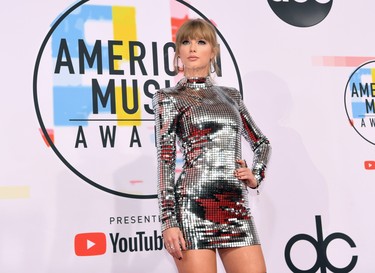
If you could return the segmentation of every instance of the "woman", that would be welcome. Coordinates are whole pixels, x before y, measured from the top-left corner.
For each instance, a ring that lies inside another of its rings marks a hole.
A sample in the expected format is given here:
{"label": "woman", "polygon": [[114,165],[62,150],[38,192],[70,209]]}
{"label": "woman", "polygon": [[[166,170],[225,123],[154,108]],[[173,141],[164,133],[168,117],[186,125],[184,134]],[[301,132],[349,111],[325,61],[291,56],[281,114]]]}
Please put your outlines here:
{"label": "woman", "polygon": [[[248,205],[248,187],[256,189],[264,178],[264,174],[270,151],[269,141],[256,126],[243,103],[240,93],[233,88],[215,86],[209,76],[212,69],[218,71],[215,59],[219,51],[215,29],[211,24],[201,19],[196,19],[185,22],[176,34],[176,48],[175,63],[179,71],[184,73],[184,77],[175,87],[159,90],[154,94],[153,103],[155,117],[158,160],[158,194],[164,244],[168,252],[173,256],[179,272],[184,273],[192,272],[215,273],[217,269],[216,260],[217,250],[227,273],[257,272],[262,273],[267,272],[259,240]],[[246,138],[254,152],[252,168],[247,167],[245,160],[241,159],[241,134]],[[183,171],[175,182],[176,139],[180,144],[184,157]],[[181,62],[183,67],[178,67]]]}

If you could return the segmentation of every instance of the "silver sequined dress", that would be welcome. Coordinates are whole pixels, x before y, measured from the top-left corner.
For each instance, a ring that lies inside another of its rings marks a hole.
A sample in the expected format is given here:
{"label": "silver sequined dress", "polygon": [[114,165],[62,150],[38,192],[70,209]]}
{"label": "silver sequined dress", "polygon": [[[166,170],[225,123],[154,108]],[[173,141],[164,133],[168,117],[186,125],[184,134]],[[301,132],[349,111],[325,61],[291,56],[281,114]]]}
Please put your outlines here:
{"label": "silver sequined dress", "polygon": [[[236,247],[259,244],[259,238],[248,205],[248,190],[245,184],[234,176],[235,169],[240,167],[235,160],[242,159],[241,150],[241,135],[245,137],[254,152],[252,170],[259,182],[263,180],[266,166],[270,152],[269,142],[254,123],[242,101],[240,93],[235,89],[213,85],[209,77],[205,78],[193,79],[183,78],[175,87],[158,90],[154,95],[153,102],[155,117],[157,149],[158,155],[158,197],[163,231],[168,228],[179,227],[183,233],[188,249],[219,248]],[[184,162],[183,169],[179,177],[175,180],[176,140],[183,153]]]}

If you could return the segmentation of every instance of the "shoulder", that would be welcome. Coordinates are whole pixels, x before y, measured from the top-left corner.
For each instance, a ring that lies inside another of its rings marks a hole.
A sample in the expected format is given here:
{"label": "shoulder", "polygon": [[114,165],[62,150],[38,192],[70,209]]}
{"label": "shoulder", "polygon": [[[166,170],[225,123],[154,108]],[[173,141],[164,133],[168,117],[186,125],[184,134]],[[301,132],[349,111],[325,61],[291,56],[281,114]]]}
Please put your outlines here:
{"label": "shoulder", "polygon": [[154,108],[157,104],[172,102],[176,99],[174,97],[177,93],[177,92],[176,88],[172,87],[168,88],[165,88],[157,90],[153,96],[152,100]]}
{"label": "shoulder", "polygon": [[216,86],[216,88],[220,89],[220,91],[233,99],[237,101],[240,100],[241,100],[242,96],[240,92],[235,88],[234,87],[220,86]]}

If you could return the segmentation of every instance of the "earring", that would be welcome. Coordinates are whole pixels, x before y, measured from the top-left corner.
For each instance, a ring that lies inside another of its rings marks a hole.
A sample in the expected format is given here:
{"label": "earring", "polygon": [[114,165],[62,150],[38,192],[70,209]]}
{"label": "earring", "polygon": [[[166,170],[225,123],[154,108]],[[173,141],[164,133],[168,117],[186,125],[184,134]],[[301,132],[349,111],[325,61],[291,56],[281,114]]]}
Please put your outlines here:
{"label": "earring", "polygon": [[179,65],[179,63],[180,57],[177,57],[177,68],[179,72],[183,72],[184,70],[184,66],[183,63],[181,68]]}
{"label": "earring", "polygon": [[212,68],[211,69],[211,73],[217,72],[216,71],[216,60],[215,59],[211,59],[210,64],[210,65]]}

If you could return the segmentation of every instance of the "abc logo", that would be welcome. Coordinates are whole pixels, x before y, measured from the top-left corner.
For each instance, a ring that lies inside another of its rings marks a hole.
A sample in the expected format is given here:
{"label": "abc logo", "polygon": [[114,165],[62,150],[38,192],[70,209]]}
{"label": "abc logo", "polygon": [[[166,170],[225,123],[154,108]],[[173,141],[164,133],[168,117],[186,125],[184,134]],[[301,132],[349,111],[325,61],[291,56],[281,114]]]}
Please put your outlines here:
{"label": "abc logo", "polygon": [[271,8],[278,17],[285,22],[293,26],[300,27],[310,27],[315,25],[319,23],[324,20],[329,13],[333,4],[333,0],[267,0]]}

